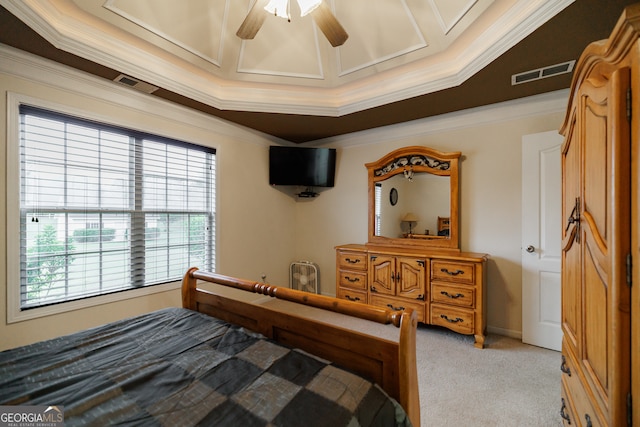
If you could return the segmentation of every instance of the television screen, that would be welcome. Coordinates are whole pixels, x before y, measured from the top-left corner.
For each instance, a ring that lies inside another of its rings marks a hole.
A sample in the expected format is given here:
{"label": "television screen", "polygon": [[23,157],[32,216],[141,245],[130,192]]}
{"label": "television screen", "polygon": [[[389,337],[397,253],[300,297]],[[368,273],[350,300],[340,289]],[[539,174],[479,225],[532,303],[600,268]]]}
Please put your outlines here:
{"label": "television screen", "polygon": [[336,150],[328,148],[293,147],[277,146],[271,146],[269,152],[269,183],[272,185],[285,185],[315,187],[333,187],[335,175]]}

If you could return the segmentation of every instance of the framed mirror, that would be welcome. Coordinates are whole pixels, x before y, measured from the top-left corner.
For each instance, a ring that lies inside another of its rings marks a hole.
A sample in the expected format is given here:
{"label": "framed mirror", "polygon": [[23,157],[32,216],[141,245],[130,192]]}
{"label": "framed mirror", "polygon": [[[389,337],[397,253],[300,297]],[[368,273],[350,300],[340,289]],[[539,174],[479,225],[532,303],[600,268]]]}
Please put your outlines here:
{"label": "framed mirror", "polygon": [[[459,186],[459,166],[460,152],[443,153],[423,146],[411,146],[392,151],[377,161],[365,165],[368,171],[369,212],[368,225],[369,243],[394,246],[419,247],[459,251],[459,236],[458,232],[459,216],[458,208]],[[394,198],[388,197],[395,192]]]}

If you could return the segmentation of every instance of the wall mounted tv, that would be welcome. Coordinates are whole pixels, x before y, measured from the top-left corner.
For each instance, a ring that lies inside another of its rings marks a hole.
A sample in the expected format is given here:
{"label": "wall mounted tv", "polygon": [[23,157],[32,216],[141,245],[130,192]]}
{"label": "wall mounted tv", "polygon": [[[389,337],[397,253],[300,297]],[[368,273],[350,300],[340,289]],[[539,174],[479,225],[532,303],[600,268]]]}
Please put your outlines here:
{"label": "wall mounted tv", "polygon": [[333,187],[335,176],[336,150],[328,148],[292,147],[282,146],[271,146],[269,150],[269,181],[270,185],[282,185],[312,187]]}

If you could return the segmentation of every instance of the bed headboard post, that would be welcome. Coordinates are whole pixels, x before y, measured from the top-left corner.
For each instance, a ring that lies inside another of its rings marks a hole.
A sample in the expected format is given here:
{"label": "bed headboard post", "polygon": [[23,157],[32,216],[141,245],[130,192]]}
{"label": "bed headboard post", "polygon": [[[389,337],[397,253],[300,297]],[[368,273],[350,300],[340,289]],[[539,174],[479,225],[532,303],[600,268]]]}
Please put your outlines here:
{"label": "bed headboard post", "polygon": [[196,287],[197,279],[191,274],[199,269],[196,267],[191,267],[186,273],[183,278],[182,283],[182,302],[183,308],[185,308],[193,310],[197,310],[196,295]]}
{"label": "bed headboard post", "polygon": [[417,313],[412,310],[408,310],[403,312],[400,322],[400,341],[399,354],[400,382],[406,381],[408,384],[400,384],[400,400],[411,421],[414,426],[420,426],[420,401],[418,392],[418,379],[416,353],[416,341]]}

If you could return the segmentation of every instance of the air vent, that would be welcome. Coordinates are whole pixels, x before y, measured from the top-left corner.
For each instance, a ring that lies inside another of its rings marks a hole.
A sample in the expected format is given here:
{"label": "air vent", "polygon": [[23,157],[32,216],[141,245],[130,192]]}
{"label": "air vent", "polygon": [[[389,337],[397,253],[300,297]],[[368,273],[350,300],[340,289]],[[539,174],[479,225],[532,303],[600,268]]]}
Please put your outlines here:
{"label": "air vent", "polygon": [[512,75],[511,80],[512,85],[520,84],[558,75],[572,72],[576,61],[572,60],[567,62],[562,63],[524,72],[518,74]]}
{"label": "air vent", "polygon": [[152,85],[141,81],[129,76],[121,74],[113,80],[114,81],[133,88],[141,92],[151,94],[159,88]]}

